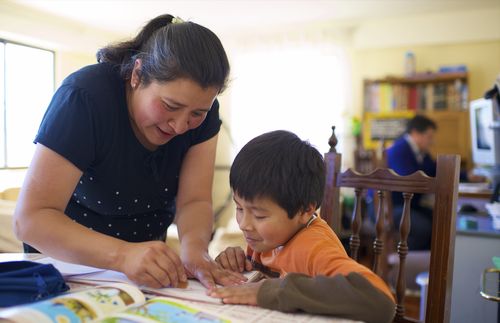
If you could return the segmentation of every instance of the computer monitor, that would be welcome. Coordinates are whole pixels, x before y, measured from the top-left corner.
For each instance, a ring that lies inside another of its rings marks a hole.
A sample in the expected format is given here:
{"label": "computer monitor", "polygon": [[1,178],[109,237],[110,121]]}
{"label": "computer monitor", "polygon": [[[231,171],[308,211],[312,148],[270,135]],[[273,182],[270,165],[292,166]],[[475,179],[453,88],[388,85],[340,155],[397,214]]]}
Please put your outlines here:
{"label": "computer monitor", "polygon": [[489,99],[478,99],[470,102],[470,114],[471,136],[472,151],[473,161],[476,167],[494,167],[500,164],[500,128],[498,128],[499,120],[500,120],[498,112],[495,108],[493,100]]}

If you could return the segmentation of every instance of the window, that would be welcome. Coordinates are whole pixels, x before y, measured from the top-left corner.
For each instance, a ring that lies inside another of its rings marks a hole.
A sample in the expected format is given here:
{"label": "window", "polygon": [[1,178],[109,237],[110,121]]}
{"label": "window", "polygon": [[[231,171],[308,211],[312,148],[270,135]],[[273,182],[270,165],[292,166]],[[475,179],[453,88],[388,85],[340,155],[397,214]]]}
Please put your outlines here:
{"label": "window", "polygon": [[[302,140],[307,140],[322,153],[329,151],[328,140],[331,134],[331,126],[335,125],[337,137],[345,130],[343,119],[346,113],[346,66],[343,51],[335,47],[329,47],[313,44],[298,44],[245,52],[235,56],[232,66],[234,78],[231,84],[231,126],[236,145],[233,156],[252,138],[265,132],[281,129],[295,132]],[[337,149],[342,148],[340,140]]]}
{"label": "window", "polygon": [[44,113],[54,90],[54,53],[50,51],[12,43],[0,41],[0,168],[28,167],[35,148],[33,141]]}

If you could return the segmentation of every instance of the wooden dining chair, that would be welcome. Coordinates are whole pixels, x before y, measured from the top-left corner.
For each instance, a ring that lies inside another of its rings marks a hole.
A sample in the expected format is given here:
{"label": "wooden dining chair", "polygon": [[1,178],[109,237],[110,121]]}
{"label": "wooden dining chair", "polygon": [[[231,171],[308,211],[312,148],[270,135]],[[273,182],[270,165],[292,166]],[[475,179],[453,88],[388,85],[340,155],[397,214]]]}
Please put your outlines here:
{"label": "wooden dining chair", "polygon": [[413,194],[434,194],[435,200],[432,226],[431,255],[426,307],[426,322],[449,322],[450,318],[455,232],[456,204],[458,193],[458,188],[460,157],[456,155],[438,155],[436,177],[430,177],[419,171],[407,176],[401,176],[386,168],[379,168],[368,174],[361,174],[351,169],[341,172],[341,154],[336,152],[336,138],[334,132],[329,140],[330,151],[324,155],[326,170],[326,181],[324,197],[320,213],[337,233],[340,227],[340,187],[354,188],[355,196],[355,204],[351,224],[352,232],[349,243],[351,257],[357,261],[360,242],[359,234],[361,221],[360,203],[363,190],[370,189],[375,191],[380,201],[376,214],[376,236],[373,242],[374,261],[372,269],[375,273],[380,275],[384,245],[387,228],[383,210],[384,200],[384,192],[402,192],[404,202],[402,218],[400,224],[397,252],[399,256],[399,266],[395,291],[396,297],[396,313],[394,322],[416,322],[405,316],[404,303],[406,285],[405,281],[406,257],[409,251],[407,240],[411,228],[410,213],[410,205]]}

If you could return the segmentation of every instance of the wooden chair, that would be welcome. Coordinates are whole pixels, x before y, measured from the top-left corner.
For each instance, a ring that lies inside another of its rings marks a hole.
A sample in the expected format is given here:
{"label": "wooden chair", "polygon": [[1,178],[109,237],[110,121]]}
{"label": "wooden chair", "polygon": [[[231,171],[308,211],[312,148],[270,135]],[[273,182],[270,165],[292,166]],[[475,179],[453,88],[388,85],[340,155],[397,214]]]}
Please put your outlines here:
{"label": "wooden chair", "polygon": [[404,298],[406,289],[405,278],[405,261],[408,251],[407,239],[410,231],[410,204],[413,194],[435,194],[435,199],[432,232],[428,293],[426,308],[426,322],[449,322],[450,318],[455,232],[456,204],[458,193],[458,188],[460,157],[456,155],[438,155],[436,177],[430,177],[419,171],[408,176],[400,176],[390,169],[380,168],[369,174],[360,174],[350,169],[340,172],[341,155],[335,151],[336,139],[334,133],[329,142],[331,147],[329,152],[325,154],[326,176],[326,182],[324,198],[320,212],[322,217],[337,231],[340,227],[340,212],[339,193],[340,187],[347,187],[354,188],[355,196],[355,205],[352,217],[352,233],[350,239],[350,255],[353,259],[358,260],[358,249],[360,245],[359,233],[361,216],[359,207],[363,190],[372,189],[376,192],[380,200],[376,218],[376,236],[373,243],[374,260],[372,269],[375,273],[380,274],[384,244],[384,235],[386,230],[385,219],[383,215],[384,191],[403,192],[404,204],[399,233],[400,235],[397,250],[399,257],[399,265],[396,289],[396,309],[395,322],[416,322],[405,316]]}

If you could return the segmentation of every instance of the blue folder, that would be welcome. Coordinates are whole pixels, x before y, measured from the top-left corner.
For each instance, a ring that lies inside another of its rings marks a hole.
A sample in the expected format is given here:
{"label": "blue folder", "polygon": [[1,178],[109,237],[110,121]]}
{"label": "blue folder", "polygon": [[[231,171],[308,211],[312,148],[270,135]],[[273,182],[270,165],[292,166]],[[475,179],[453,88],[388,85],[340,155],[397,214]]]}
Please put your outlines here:
{"label": "blue folder", "polygon": [[60,272],[52,264],[44,264],[28,261],[12,261],[0,263],[0,307],[4,307],[24,304],[37,301],[42,300],[56,296],[70,289],[65,282]]}

